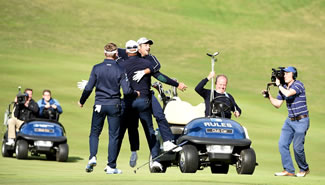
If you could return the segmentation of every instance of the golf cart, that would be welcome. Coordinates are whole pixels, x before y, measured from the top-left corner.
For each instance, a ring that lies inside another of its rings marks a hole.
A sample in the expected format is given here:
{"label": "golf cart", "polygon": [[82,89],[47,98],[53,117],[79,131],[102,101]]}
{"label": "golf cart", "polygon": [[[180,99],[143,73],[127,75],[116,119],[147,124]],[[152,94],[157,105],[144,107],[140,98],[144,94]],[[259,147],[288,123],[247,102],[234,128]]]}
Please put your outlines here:
{"label": "golf cart", "polygon": [[[182,173],[194,173],[198,170],[202,170],[206,167],[210,167],[212,174],[227,174],[229,169],[229,165],[235,165],[238,174],[253,174],[256,166],[256,156],[251,144],[246,128],[237,122],[233,120],[226,118],[224,113],[228,111],[233,105],[231,100],[225,96],[214,97],[210,102],[211,110],[211,116],[205,117],[204,113],[205,107],[203,103],[196,106],[193,106],[187,102],[181,100],[177,95],[176,88],[168,91],[164,91],[160,82],[157,82],[152,85],[158,92],[163,103],[163,107],[166,118],[170,125],[172,132],[175,136],[176,144],[184,149],[177,153],[170,151],[164,151],[161,147],[159,156],[153,159],[150,157],[151,162],[157,159],[162,164],[163,168],[161,172],[165,172],[168,166],[179,166]],[[158,128],[155,134],[162,147],[163,141]],[[150,172],[155,173],[154,169],[151,169],[149,164]]]}
{"label": "golf cart", "polygon": [[[44,119],[37,118],[30,120],[24,122],[16,133],[16,139],[14,145],[7,145],[8,137],[8,130],[4,133],[2,144],[2,157],[12,157],[14,153],[17,159],[28,159],[28,151],[30,151],[32,156],[40,156],[40,154],[45,154],[47,160],[56,160],[60,162],[65,162],[68,158],[69,148],[67,143],[67,139],[65,135],[65,130],[62,124],[56,120]],[[4,124],[7,128],[8,121],[12,116],[11,109],[14,103],[10,103],[6,111],[5,115]]]}

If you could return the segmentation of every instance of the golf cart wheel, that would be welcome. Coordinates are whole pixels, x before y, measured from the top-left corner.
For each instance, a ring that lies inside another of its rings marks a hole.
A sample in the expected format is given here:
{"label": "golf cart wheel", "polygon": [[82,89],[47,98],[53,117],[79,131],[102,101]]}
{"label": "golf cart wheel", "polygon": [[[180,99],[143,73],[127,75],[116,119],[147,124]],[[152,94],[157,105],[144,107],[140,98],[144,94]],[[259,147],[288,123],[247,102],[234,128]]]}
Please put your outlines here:
{"label": "golf cart wheel", "polygon": [[23,140],[18,140],[16,144],[16,158],[19,159],[26,159],[28,156],[28,145],[27,141]]}
{"label": "golf cart wheel", "polygon": [[6,141],[3,141],[2,146],[2,156],[5,157],[12,157],[13,155],[13,150],[9,150],[9,146],[6,145]]}
{"label": "golf cart wheel", "polygon": [[167,169],[167,165],[165,163],[161,162],[160,163],[162,166],[162,170],[161,171],[157,171],[153,169],[152,168],[152,163],[153,163],[152,159],[152,155],[150,153],[149,160],[149,169],[150,173],[165,173]]}
{"label": "golf cart wheel", "polygon": [[256,158],[255,151],[251,148],[247,148],[249,149],[245,149],[240,152],[240,155],[237,162],[236,163],[236,169],[238,174],[253,174],[254,170],[255,170],[256,162]]}
{"label": "golf cart wheel", "polygon": [[182,150],[179,153],[180,157],[179,158],[179,163],[180,169],[182,173],[195,173],[199,167],[199,160],[198,151],[196,147],[192,145],[184,145]]}
{"label": "golf cart wheel", "polygon": [[63,162],[67,161],[68,158],[69,148],[67,143],[63,143],[65,144],[60,144],[58,147],[58,149],[56,155],[56,160],[59,162]]}
{"label": "golf cart wheel", "polygon": [[211,163],[210,167],[212,175],[213,174],[227,174],[229,170],[229,164],[221,164]]}

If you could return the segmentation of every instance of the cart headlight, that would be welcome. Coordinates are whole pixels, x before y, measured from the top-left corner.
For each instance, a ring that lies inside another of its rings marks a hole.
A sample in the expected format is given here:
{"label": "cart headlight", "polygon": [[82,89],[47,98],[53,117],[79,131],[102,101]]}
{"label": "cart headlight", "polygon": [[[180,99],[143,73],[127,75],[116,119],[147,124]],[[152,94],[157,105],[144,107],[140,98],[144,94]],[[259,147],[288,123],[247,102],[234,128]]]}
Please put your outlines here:
{"label": "cart headlight", "polygon": [[213,153],[221,153],[228,154],[232,153],[233,149],[233,146],[223,145],[207,145],[206,148],[208,152]]}
{"label": "cart headlight", "polygon": [[184,135],[188,133],[188,129],[186,128],[184,128],[183,133]]}

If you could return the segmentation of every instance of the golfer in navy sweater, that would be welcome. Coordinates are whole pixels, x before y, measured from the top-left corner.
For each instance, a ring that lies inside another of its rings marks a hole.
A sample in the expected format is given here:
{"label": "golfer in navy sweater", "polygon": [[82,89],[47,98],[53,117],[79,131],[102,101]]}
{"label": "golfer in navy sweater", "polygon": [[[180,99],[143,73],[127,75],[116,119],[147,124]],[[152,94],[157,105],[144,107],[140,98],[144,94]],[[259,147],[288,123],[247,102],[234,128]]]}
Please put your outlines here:
{"label": "golfer in navy sweater", "polygon": [[[143,37],[137,41],[138,45],[139,43],[138,56],[151,62],[153,70],[148,70],[148,68],[144,70],[140,70],[133,73],[135,74],[131,74],[134,81],[141,82],[144,75],[149,73],[158,80],[169,85],[176,87],[182,91],[183,91],[188,87],[182,82],[179,83],[165,75],[160,72],[161,64],[155,56],[150,54],[150,48],[153,43],[153,41]],[[155,98],[154,93],[152,90],[151,104],[152,102],[152,113],[155,118],[159,128],[163,141],[164,141],[163,146],[164,151],[168,151],[176,146],[172,141],[174,140],[174,136],[172,133],[162,108],[156,97]],[[129,139],[131,151],[130,164],[131,167],[135,167],[137,159],[137,155],[136,151],[139,150],[139,143],[138,132],[131,126],[128,130]],[[118,63],[128,58],[127,54],[125,49],[118,48],[119,58]],[[174,150],[176,152],[181,150],[183,148],[179,147]]]}
{"label": "golfer in navy sweater", "polygon": [[[169,85],[176,87],[182,91],[184,91],[187,87],[184,83],[180,82],[180,83],[170,78],[164,74],[160,72],[161,65],[157,58],[155,56],[150,54],[150,49],[153,44],[153,41],[148,39],[144,37],[141,37],[137,42],[139,45],[139,53],[141,57],[151,62],[151,63],[153,67],[153,71],[151,71],[152,76],[156,78],[158,80]],[[165,117],[165,115],[161,106],[154,94],[152,90],[152,111],[153,115],[156,119],[163,141],[164,141],[163,146],[164,151],[167,151],[171,149],[176,147],[176,146],[172,141],[174,140],[174,136],[171,131],[168,123]],[[145,71],[137,71],[135,76],[134,76],[133,80],[140,81],[142,77],[143,73],[148,73]],[[182,147],[178,147],[175,151],[180,151]]]}
{"label": "golfer in navy sweater", "polygon": [[139,94],[130,88],[129,83],[123,68],[118,65],[115,60],[117,57],[117,46],[113,43],[109,43],[104,48],[104,52],[106,57],[103,62],[94,66],[91,72],[89,80],[78,103],[80,107],[82,107],[92,92],[93,88],[96,87],[95,93],[96,93],[92,119],[91,130],[89,138],[90,154],[88,163],[86,167],[86,172],[92,172],[97,163],[96,158],[98,148],[99,136],[101,133],[104,123],[105,118],[107,117],[109,125],[109,134],[108,157],[108,163],[105,169],[107,174],[119,174],[123,172],[116,168],[116,162],[118,155],[118,142],[121,117],[121,100],[120,87],[122,87],[124,96],[128,95],[132,97],[136,97]]}
{"label": "golfer in navy sweater", "polygon": [[[138,45],[135,41],[131,40],[126,43],[126,45],[128,56],[128,60],[120,61],[119,64],[121,66],[125,69],[131,85],[132,89],[136,90],[140,92],[140,97],[136,98],[127,96],[124,97],[125,107],[122,124],[121,128],[120,137],[123,138],[126,128],[130,129],[131,127],[137,128],[132,130],[137,130],[138,120],[140,118],[147,140],[150,151],[153,159],[158,156],[159,148],[159,144],[156,139],[155,132],[153,128],[151,108],[151,94],[150,90],[151,84],[151,74],[144,75],[142,79],[139,83],[132,80],[134,72],[148,68],[147,69],[151,71],[153,70],[151,63],[145,59],[141,58],[137,55]],[[154,170],[160,171],[162,168],[161,164],[157,161],[154,161],[151,165]],[[122,139],[120,139],[119,146],[121,145]]]}

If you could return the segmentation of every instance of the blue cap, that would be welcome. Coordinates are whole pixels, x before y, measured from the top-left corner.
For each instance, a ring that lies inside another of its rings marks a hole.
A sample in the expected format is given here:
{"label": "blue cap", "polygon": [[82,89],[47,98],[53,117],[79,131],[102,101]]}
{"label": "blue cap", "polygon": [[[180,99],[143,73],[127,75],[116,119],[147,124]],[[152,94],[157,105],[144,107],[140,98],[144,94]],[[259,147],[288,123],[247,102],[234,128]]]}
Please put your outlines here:
{"label": "blue cap", "polygon": [[296,73],[297,72],[295,68],[291,66],[288,67],[283,70],[286,72],[291,72]]}

